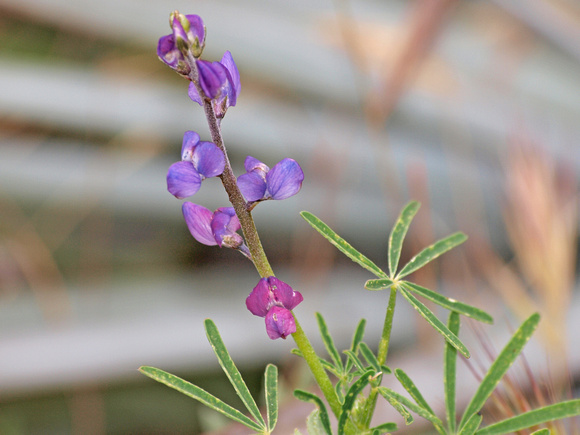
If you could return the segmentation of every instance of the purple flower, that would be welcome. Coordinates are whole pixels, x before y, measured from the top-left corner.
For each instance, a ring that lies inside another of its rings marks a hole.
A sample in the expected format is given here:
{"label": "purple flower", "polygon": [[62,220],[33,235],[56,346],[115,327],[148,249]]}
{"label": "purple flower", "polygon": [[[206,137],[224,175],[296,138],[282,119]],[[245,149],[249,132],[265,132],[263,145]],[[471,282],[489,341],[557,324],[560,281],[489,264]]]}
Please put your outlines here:
{"label": "purple flower", "polygon": [[249,311],[253,314],[260,317],[265,317],[266,327],[268,335],[271,339],[284,338],[288,335],[294,333],[296,329],[294,318],[291,312],[303,299],[302,295],[298,292],[293,290],[291,286],[275,277],[272,276],[267,278],[262,278],[257,285],[246,299],[246,305]]}
{"label": "purple flower", "polygon": [[249,155],[245,161],[245,165],[246,173],[238,177],[238,185],[246,200],[250,202],[254,202],[271,199],[279,200],[287,198],[296,194],[300,190],[304,177],[303,171],[297,162],[293,159],[287,158],[279,162],[271,169],[263,163]]}
{"label": "purple flower", "polygon": [[194,195],[199,189],[203,179],[221,175],[225,166],[225,158],[223,153],[214,143],[201,141],[199,135],[195,132],[191,131],[187,131],[184,135],[182,147],[182,161],[175,163],[170,166],[167,176],[167,187],[169,192],[177,198],[182,199]]}
{"label": "purple flower", "polygon": [[200,57],[205,44],[205,28],[202,19],[197,15],[183,15],[176,11],[170,14],[170,27],[174,30],[172,34],[161,37],[158,42],[157,53],[159,58],[170,67],[183,76],[188,77],[191,69],[187,59],[189,52],[196,58]]}
{"label": "purple flower", "polygon": [[[226,51],[220,62],[211,62],[200,60],[196,62],[199,79],[199,84],[204,94],[204,97],[212,101],[212,105],[218,118],[223,118],[229,106],[235,106],[241,89],[240,76],[236,65],[230,52]],[[203,99],[200,95],[194,82],[190,83],[188,93],[191,99],[201,105],[203,105]]]}
{"label": "purple flower", "polygon": [[241,227],[238,219],[232,207],[225,207],[219,208],[213,213],[205,207],[189,202],[183,202],[182,211],[189,230],[193,237],[200,243],[210,246],[214,246],[227,247],[239,250],[245,255],[249,255],[248,250],[244,243],[243,239],[237,232]]}

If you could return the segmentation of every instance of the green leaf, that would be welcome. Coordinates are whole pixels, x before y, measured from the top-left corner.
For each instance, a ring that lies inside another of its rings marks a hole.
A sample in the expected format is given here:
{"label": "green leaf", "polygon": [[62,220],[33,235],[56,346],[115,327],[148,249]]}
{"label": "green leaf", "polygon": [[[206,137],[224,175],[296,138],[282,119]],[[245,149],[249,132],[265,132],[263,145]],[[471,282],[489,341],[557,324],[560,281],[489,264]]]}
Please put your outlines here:
{"label": "green leaf", "polygon": [[377,387],[379,392],[404,419],[406,424],[407,425],[411,424],[414,420],[409,412],[398,399],[395,392],[387,388],[383,387]]}
{"label": "green leaf", "polygon": [[343,365],[338,351],[329,332],[325,321],[321,314],[317,312],[316,317],[319,329],[325,346],[327,351],[331,358],[338,372],[343,372]]}
{"label": "green leaf", "polygon": [[358,395],[369,382],[371,377],[374,373],[374,370],[368,370],[355,382],[351,386],[345,396],[344,402],[342,406],[342,411],[339,418],[338,423],[338,435],[344,435],[344,429],[351,411],[354,405],[356,399]]}
{"label": "green leaf", "polygon": [[[355,330],[351,344],[350,351],[356,354],[359,344],[362,340],[364,335],[366,323],[366,319],[361,319]],[[345,365],[345,373],[348,373],[352,367],[353,362],[348,358]]]}
{"label": "green leaf", "polygon": [[174,389],[200,402],[206,406],[224,415],[229,418],[242,424],[255,431],[262,432],[266,430],[266,426],[255,422],[242,413],[206,391],[176,376],[154,367],[142,366],[139,371],[149,377]]}
{"label": "green leaf", "polygon": [[471,416],[463,428],[460,430],[459,435],[474,435],[481,424],[483,418],[481,414],[477,413]]}
{"label": "green leaf", "polygon": [[358,370],[362,372],[365,370],[361,360],[358,357],[355,352],[354,352],[350,350],[344,350],[343,353],[345,353],[348,357],[351,362]]}
{"label": "green leaf", "polygon": [[493,324],[493,320],[492,316],[482,310],[455,300],[446,297],[436,292],[411,282],[407,281],[400,282],[409,290],[445,308],[459,313],[466,316],[485,323]]}
{"label": "green leaf", "polygon": [[377,372],[381,372],[381,367],[376,357],[370,348],[364,342],[360,342],[359,349],[361,353],[364,357],[369,365]]}
{"label": "green leaf", "polygon": [[409,292],[402,285],[397,287],[400,292],[409,302],[427,321],[434,328],[451,344],[467,358],[469,358],[470,354],[468,350],[458,337],[451,332],[426,306],[419,301]]}
{"label": "green leaf", "polygon": [[403,241],[413,218],[419,209],[420,205],[417,201],[412,201],[405,206],[398,218],[393,228],[389,238],[389,268],[390,276],[395,276],[401,252]]}
{"label": "green leaf", "polygon": [[393,399],[406,408],[414,412],[423,418],[431,422],[439,433],[444,433],[441,420],[431,412],[425,409],[421,406],[416,404],[407,398],[386,387],[379,387],[378,389],[380,394],[388,400],[386,396],[387,394]]}
{"label": "green leaf", "polygon": [[310,212],[302,211],[300,214],[307,222],[332,244],[353,261],[377,276],[381,278],[387,278],[387,274],[377,266],[369,259],[353,247],[345,240],[336,233],[331,228]]}
{"label": "green leaf", "polygon": [[580,415],[580,399],[575,399],[536,409],[488,426],[476,432],[479,435],[495,435],[511,433],[537,425],[561,419]]}
{"label": "green leaf", "polygon": [[230,356],[222,340],[218,330],[214,322],[210,319],[206,319],[204,323],[207,337],[216,355],[221,366],[234,388],[236,392],[252,416],[264,427],[267,427],[257,405],[241,375]]}
{"label": "green leaf", "polygon": [[[445,399],[447,419],[448,426],[451,433],[455,433],[456,423],[456,373],[457,351],[453,346],[448,343],[446,343],[444,351],[444,377]],[[448,327],[451,332],[457,336],[458,336],[460,325],[460,318],[458,313],[453,311],[449,313]]]}
{"label": "green leaf", "polygon": [[302,390],[296,389],[293,394],[297,399],[302,401],[314,403],[318,408],[319,413],[317,417],[324,430],[327,435],[332,435],[329,416],[325,406],[323,402],[319,397],[312,393]]}
{"label": "green leaf", "polygon": [[379,290],[383,290],[389,288],[393,285],[393,281],[391,279],[385,278],[381,278],[383,279],[375,279],[369,280],[365,283],[364,287],[368,290],[375,291]]}
{"label": "green leaf", "polygon": [[396,423],[391,422],[387,422],[374,427],[369,430],[376,431],[380,433],[389,432],[393,432],[398,430]]}
{"label": "green leaf", "polygon": [[458,232],[438,241],[424,249],[407,263],[395,278],[395,280],[402,278],[419,269],[449,250],[462,243],[467,239],[466,235],[460,232]]}
{"label": "green leaf", "polygon": [[465,410],[459,427],[462,428],[469,419],[481,409],[501,379],[515,360],[535,330],[540,320],[539,314],[535,313],[526,320],[515,333],[493,363],[482,380],[479,387]]}
{"label": "green leaf", "polygon": [[264,378],[265,398],[266,404],[268,427],[269,431],[272,432],[276,425],[278,417],[278,370],[276,366],[272,364],[268,364],[265,371]]}
{"label": "green leaf", "polygon": [[428,404],[414,383],[409,377],[403,370],[397,368],[395,371],[395,376],[399,381],[405,389],[411,396],[419,406],[420,406],[431,414],[435,415],[432,409]]}
{"label": "green leaf", "polygon": [[538,430],[533,432],[531,435],[550,435],[551,433],[549,429],[545,428]]}

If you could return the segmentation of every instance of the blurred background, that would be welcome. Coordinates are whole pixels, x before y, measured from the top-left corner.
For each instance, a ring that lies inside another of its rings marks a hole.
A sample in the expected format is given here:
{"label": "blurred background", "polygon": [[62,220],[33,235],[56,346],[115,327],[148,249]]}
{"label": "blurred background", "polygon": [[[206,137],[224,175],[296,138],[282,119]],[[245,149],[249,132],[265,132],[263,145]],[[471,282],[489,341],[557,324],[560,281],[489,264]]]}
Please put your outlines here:
{"label": "blurred background", "polygon": [[[418,283],[491,312],[496,320],[494,327],[465,322],[461,334],[473,354],[470,364],[461,364],[459,400],[465,403],[481,375],[521,321],[535,311],[543,313],[542,326],[508,381],[501,385],[485,415],[485,424],[523,410],[580,395],[580,296],[578,292],[578,196],[580,165],[580,5],[574,0],[369,0],[135,1],[0,0],[0,434],[195,434],[203,432],[238,433],[218,415],[137,373],[139,365],[156,366],[183,376],[234,404],[238,403],[205,338],[202,319],[211,317],[257,396],[265,363],[279,363],[284,390],[278,434],[292,433],[312,408],[290,398],[293,387],[311,388],[303,364],[289,353],[293,340],[270,342],[261,320],[248,313],[243,302],[259,278],[252,265],[238,253],[200,245],[190,235],[182,218],[180,202],[166,192],[165,177],[169,165],[179,159],[183,131],[196,129],[205,140],[210,139],[202,110],[187,97],[187,82],[156,59],[157,38],[170,32],[168,18],[171,10],[202,15],[208,31],[204,59],[217,60],[230,49],[240,70],[243,88],[236,107],[230,109],[222,125],[234,170],[242,174],[244,157],[251,155],[271,166],[286,156],[300,161],[306,176],[301,193],[286,201],[260,204],[253,214],[276,275],[301,291],[306,300],[296,311],[311,340],[322,349],[313,313],[322,312],[340,349],[348,347],[352,331],[362,316],[368,320],[365,341],[372,346],[380,335],[388,294],[363,290],[369,274],[341,256],[298,216],[300,209],[312,211],[378,264],[385,267],[388,233],[402,206],[412,198],[423,203],[404,247],[403,261],[440,237],[461,229],[470,236],[468,242],[413,277]],[[406,369],[437,412],[444,412],[440,337],[403,301],[398,304],[388,365]],[[218,179],[210,179],[193,200],[212,209],[228,204]],[[401,421],[387,406],[379,410],[382,421]],[[558,433],[579,433],[579,422],[568,421]],[[415,423],[401,432],[420,433],[425,428]],[[447,314],[432,307],[442,320]]]}

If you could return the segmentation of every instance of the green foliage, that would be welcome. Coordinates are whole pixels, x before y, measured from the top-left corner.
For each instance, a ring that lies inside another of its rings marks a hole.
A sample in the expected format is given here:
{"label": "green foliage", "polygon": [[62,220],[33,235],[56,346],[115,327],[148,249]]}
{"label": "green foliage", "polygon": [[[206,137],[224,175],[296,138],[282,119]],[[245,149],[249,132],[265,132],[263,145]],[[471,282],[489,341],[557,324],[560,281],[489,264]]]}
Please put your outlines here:
{"label": "green foliage", "polygon": [[198,401],[231,419],[244,425],[260,434],[270,434],[276,425],[278,414],[278,397],[277,368],[271,364],[266,367],[265,374],[265,393],[268,423],[265,422],[239,371],[230,356],[215,324],[209,318],[205,322],[206,335],[217,357],[220,364],[238,395],[253,418],[250,418],[240,411],[232,407],[206,391],[176,376],[156,368],[144,366],[139,369],[143,374],[176,390]]}

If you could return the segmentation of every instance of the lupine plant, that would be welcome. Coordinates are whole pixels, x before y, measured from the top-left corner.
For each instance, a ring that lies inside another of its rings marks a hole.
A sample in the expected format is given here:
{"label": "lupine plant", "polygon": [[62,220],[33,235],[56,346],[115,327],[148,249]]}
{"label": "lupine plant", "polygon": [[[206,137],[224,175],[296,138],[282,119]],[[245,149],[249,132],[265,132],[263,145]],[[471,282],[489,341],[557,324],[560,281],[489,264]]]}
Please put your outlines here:
{"label": "lupine plant", "polygon": [[[221,132],[221,123],[228,109],[237,104],[241,88],[239,72],[230,52],[226,52],[220,61],[201,60],[206,40],[206,28],[198,15],[183,15],[175,11],[170,16],[171,34],[160,38],[156,52],[162,61],[189,81],[188,96],[204,109],[212,141],[201,141],[198,132],[188,131],[184,134],[180,160],[169,167],[166,189],[178,199],[189,198],[197,192],[205,178],[220,177],[232,207],[221,207],[214,211],[188,201],[183,203],[182,210],[189,231],[198,243],[236,249],[254,264],[260,279],[245,301],[250,314],[264,318],[267,336],[272,339],[292,337],[298,347],[292,352],[305,360],[323,397],[299,389],[294,392],[296,398],[316,405],[306,422],[309,435],[352,434],[377,435],[397,431],[397,425],[373,414],[378,401],[384,400],[411,425],[415,414],[428,421],[438,434],[505,434],[532,427],[536,428],[535,434],[548,434],[551,430],[536,426],[555,420],[580,414],[580,400],[571,400],[533,410],[482,428],[482,408],[537,327],[541,317],[534,313],[518,328],[488,370],[466,408],[460,414],[456,409],[456,366],[458,357],[469,358],[471,354],[459,337],[461,315],[485,323],[493,323],[492,317],[483,310],[449,298],[406,279],[409,275],[465,241],[467,237],[459,231],[425,248],[404,265],[399,264],[402,246],[412,220],[420,206],[415,200],[406,205],[393,226],[388,242],[388,267],[383,270],[311,213],[305,211],[300,214],[310,225],[347,257],[375,276],[363,285],[368,291],[389,291],[381,337],[377,345],[364,342],[366,320],[362,319],[354,332],[350,348],[339,353],[321,314],[315,314],[328,357],[324,359],[316,353],[293,310],[303,301],[303,295],[275,276],[262,246],[251,212],[261,201],[286,199],[300,192],[304,177],[300,164],[286,157],[270,168],[255,157],[247,156],[244,165],[246,172],[235,178]],[[444,339],[444,383],[446,416],[442,418],[436,415],[415,384],[403,370],[386,366],[397,293],[401,295]],[[224,371],[246,408],[242,411],[232,407],[203,389],[158,368],[142,366],[140,372],[195,399],[214,410],[260,434],[272,434],[278,417],[277,367],[269,363],[265,371],[265,419],[231,358],[213,321],[206,319],[205,326],[207,337]],[[417,296],[449,310],[447,322],[442,322]],[[381,384],[385,376],[393,376],[408,393],[408,398]]]}

